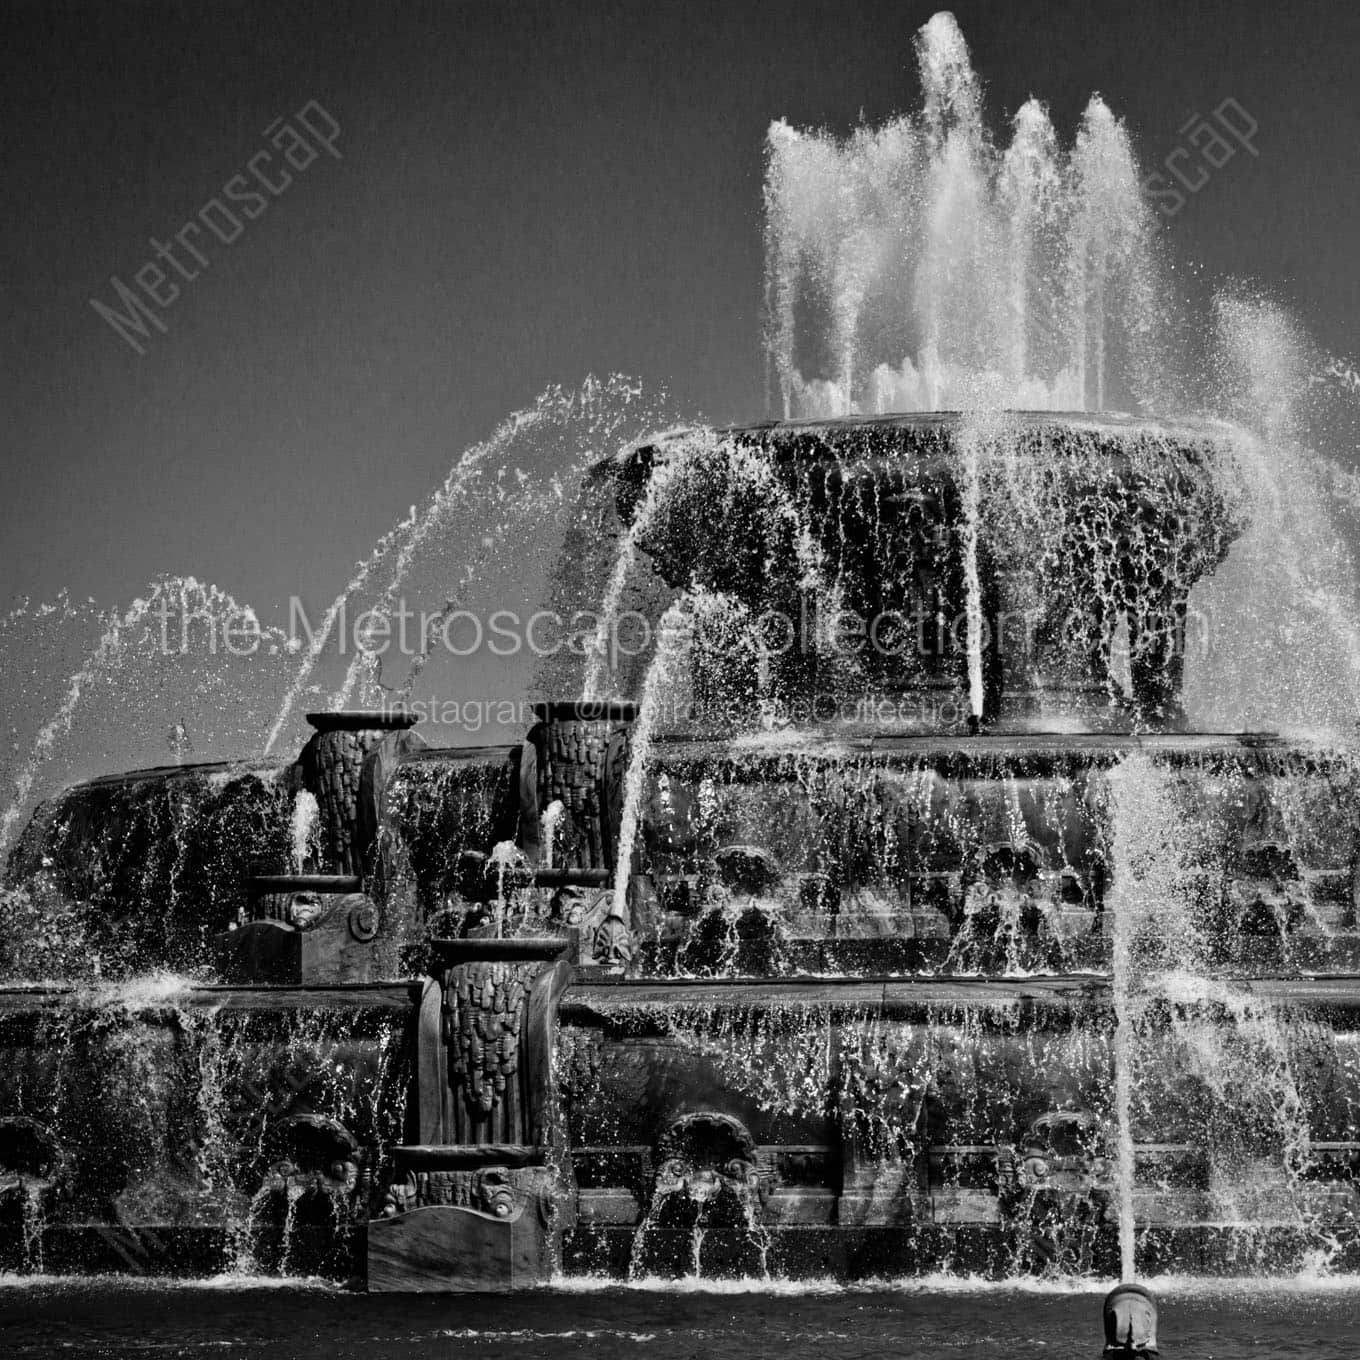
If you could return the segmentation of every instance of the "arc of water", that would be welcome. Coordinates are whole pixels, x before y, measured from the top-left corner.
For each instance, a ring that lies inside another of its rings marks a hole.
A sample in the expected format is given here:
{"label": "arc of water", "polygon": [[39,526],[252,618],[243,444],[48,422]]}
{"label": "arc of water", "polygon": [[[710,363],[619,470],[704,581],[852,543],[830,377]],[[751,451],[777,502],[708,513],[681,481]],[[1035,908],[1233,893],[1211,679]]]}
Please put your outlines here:
{"label": "arc of water", "polygon": [[1036,273],[1039,263],[1040,236],[1047,229],[1058,191],[1058,156],[1055,133],[1045,105],[1032,98],[1019,108],[1013,121],[1013,138],[1002,159],[998,187],[999,206],[1006,220],[1008,271],[1009,377],[1014,392],[1023,391],[1030,372],[1029,330],[1034,321],[1031,292],[1040,289]]}
{"label": "arc of water", "polygon": [[[480,572],[503,546],[512,527],[519,527],[540,517],[555,503],[561,505],[566,498],[566,490],[561,475],[555,475],[544,489],[528,488],[516,505],[513,516],[506,518],[482,539],[479,552],[465,565],[459,579],[439,609],[428,621],[423,631],[420,651],[413,659],[407,676],[397,694],[402,701],[409,699],[420,676],[432,656],[435,642],[447,621],[463,606],[467,591]],[[579,475],[579,467],[570,472]]]}
{"label": "arc of water", "polygon": [[670,451],[670,457],[654,467],[642,499],[621,539],[589,645],[582,697],[588,702],[600,700],[608,670],[609,644],[618,616],[624,591],[636,564],[641,540],[672,497],[681,489],[682,479],[716,476],[731,482],[741,479],[768,499],[773,516],[787,524],[792,531],[795,559],[800,571],[800,587],[811,590],[821,581],[825,566],[822,552],[806,520],[761,450],[720,438],[711,430],[689,431],[682,447]]}
{"label": "arc of water", "polygon": [[666,610],[659,626],[658,646],[646,676],[638,716],[632,733],[632,748],[626,775],[613,892],[615,913],[625,920],[634,846],[639,829],[644,778],[653,743],[663,688],[671,676],[675,662],[682,653],[689,636],[684,626],[689,606],[689,595],[683,595]]}
{"label": "arc of water", "polygon": [[[147,621],[158,604],[178,604],[182,618],[202,617],[213,609],[232,619],[256,621],[255,612],[215,586],[189,576],[155,581],[146,595],[137,599],[121,614],[111,617],[96,647],[67,682],[65,695],[55,714],[40,728],[30,753],[18,770],[8,807],[0,817],[0,864],[8,851],[14,832],[40,771],[61,738],[69,733],[82,700],[90,684],[120,656],[127,635]],[[204,600],[191,608],[188,597],[196,591]],[[178,601],[171,600],[171,591],[178,592]]]}
{"label": "arc of water", "polygon": [[[490,457],[507,446],[518,436],[541,421],[545,412],[545,401],[541,398],[538,406],[514,414],[502,423],[487,440],[468,449],[457,462],[418,518],[399,551],[386,588],[374,612],[380,617],[389,616],[397,601],[400,589],[410,570],[416,553],[439,522]],[[347,703],[371,654],[360,647],[351,662],[342,685],[331,698],[331,708],[340,709]]]}
{"label": "arc of water", "polygon": [[311,636],[308,647],[293,681],[288,690],[267,736],[263,753],[267,756],[272,752],[333,632],[336,623],[351,598],[366,582],[371,573],[405,534],[414,531],[417,524],[417,509],[412,505],[407,516],[383,536],[341,592],[337,595],[323,618],[321,628]]}
{"label": "arc of water", "polygon": [[[580,459],[598,448],[601,443],[617,444],[626,426],[637,427],[637,434],[665,423],[663,414],[668,404],[664,392],[646,394],[641,384],[620,374],[601,380],[588,376],[577,391],[552,386],[540,394],[533,405],[505,419],[487,439],[464,452],[420,515],[398,554],[386,588],[373,612],[377,618],[389,617],[421,546],[492,465],[496,455],[507,453],[517,440],[532,432],[562,428],[571,437],[574,462],[569,470],[577,472]],[[350,697],[364,669],[372,664],[375,656],[361,646],[348,668],[344,681],[331,700],[332,707],[342,707]],[[561,494],[562,468],[556,468],[551,486],[552,495]]]}

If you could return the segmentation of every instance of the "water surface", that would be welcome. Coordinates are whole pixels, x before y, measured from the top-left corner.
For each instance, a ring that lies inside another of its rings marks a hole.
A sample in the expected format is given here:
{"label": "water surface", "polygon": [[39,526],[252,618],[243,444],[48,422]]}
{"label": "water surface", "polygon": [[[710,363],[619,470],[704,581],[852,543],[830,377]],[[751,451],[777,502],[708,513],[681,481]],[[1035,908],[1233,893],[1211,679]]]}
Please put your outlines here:
{"label": "water surface", "polygon": [[[121,1279],[10,1281],[0,1287],[0,1349],[6,1356],[173,1357],[229,1356],[385,1360],[389,1357],[483,1356],[547,1360],[567,1356],[645,1357],[649,1360],[835,1360],[1021,1356],[1095,1357],[1100,1354],[1099,1311],[1103,1287],[985,1286],[957,1282],[850,1289],[812,1286],[626,1288],[587,1283],[511,1296],[367,1296],[320,1285],[237,1280],[172,1284]],[[1360,1281],[1292,1286],[1168,1282],[1160,1287],[1162,1356],[1167,1360],[1352,1357]]]}

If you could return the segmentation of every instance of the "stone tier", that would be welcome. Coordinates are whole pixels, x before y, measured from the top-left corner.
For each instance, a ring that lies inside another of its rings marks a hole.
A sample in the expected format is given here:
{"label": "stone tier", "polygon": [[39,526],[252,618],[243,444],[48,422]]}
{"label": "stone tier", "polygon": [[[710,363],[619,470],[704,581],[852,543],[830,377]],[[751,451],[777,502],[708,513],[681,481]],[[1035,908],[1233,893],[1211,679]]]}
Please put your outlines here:
{"label": "stone tier", "polygon": [[[782,616],[763,664],[735,632],[701,628],[692,659],[692,698],[700,727],[746,722],[762,705],[806,721],[814,712],[834,712],[846,727],[895,722],[901,730],[963,730],[972,714],[967,615],[974,604],[979,615],[983,726],[1012,731],[1177,729],[1190,590],[1219,563],[1244,525],[1243,494],[1228,427],[1078,414],[1010,412],[986,420],[945,412],[813,422],[788,422],[669,434],[597,465],[582,502],[604,543],[616,543],[639,516],[638,541],[654,578],[653,598],[629,596],[629,607],[657,616],[679,589],[697,585],[738,605],[747,620]],[[618,676],[619,693],[634,693],[640,676]]]}
{"label": "stone tier", "polygon": [[[246,1241],[263,1269],[348,1276],[360,1270],[366,1235],[377,1288],[500,1288],[541,1278],[544,1244],[557,1232],[567,1272],[688,1271],[693,1223],[649,1215],[658,1186],[682,1185],[708,1207],[703,1271],[853,1277],[950,1269],[998,1274],[1113,1270],[1110,996],[1104,977],[577,982],[561,996],[557,1048],[559,1145],[424,1140],[406,1089],[419,1055],[404,1047],[430,995],[430,982],[322,988],[189,988],[159,997],[100,997],[71,988],[0,989],[5,1104],[26,1127],[0,1127],[0,1156],[41,1161],[2,1169],[24,1195],[0,1194],[0,1250],[9,1269],[163,1274],[220,1270]],[[1302,1176],[1260,1147],[1203,1122],[1193,1092],[1152,1077],[1177,1035],[1159,1022],[1150,1026],[1134,1126],[1140,1273],[1292,1270],[1322,1235],[1338,1250],[1337,1268],[1360,1265],[1354,1173],[1360,1158],[1349,1115],[1360,1095],[1360,977],[1243,980],[1241,996],[1278,1021],[1307,1098],[1311,1144]],[[374,1244],[364,1225],[396,1183],[421,1196],[391,1222],[436,1260]],[[457,1264],[434,1209],[483,1229],[489,1254]],[[1231,1169],[1235,1221],[1223,1224],[1225,1168]],[[543,1214],[566,1186],[570,1203]]]}

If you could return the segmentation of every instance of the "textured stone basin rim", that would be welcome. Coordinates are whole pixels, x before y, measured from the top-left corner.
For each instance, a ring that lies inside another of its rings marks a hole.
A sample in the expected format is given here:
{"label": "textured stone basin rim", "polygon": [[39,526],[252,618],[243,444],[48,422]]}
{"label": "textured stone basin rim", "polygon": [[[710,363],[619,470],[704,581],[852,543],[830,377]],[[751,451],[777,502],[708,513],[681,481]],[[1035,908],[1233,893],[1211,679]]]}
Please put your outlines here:
{"label": "textured stone basin rim", "polygon": [[406,710],[398,709],[380,710],[351,710],[328,712],[312,712],[305,715],[307,723],[318,731],[404,730],[413,727],[419,722],[419,716]]}
{"label": "textured stone basin rim", "polygon": [[[995,413],[1014,433],[1053,432],[1106,435],[1113,439],[1145,437],[1196,443],[1224,443],[1235,435],[1234,427],[1222,421],[1185,419],[1169,420],[1114,413],[1009,410]],[[839,438],[850,440],[866,435],[880,435],[889,438],[949,431],[967,423],[970,412],[942,410],[934,411],[859,415],[822,419],[765,420],[722,427],[713,432],[720,438],[745,438],[813,436],[829,443]],[[648,438],[601,461],[598,466],[629,461],[639,450],[663,451],[683,443],[695,430],[681,429]]]}

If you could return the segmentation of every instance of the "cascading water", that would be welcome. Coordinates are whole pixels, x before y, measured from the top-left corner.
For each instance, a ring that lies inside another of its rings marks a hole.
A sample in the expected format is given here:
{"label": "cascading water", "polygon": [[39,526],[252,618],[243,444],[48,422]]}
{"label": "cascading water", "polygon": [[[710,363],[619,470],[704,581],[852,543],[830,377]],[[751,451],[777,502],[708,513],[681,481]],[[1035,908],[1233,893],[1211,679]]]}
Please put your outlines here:
{"label": "cascading water", "polygon": [[[18,1256],[41,1267],[68,1228],[105,1242],[114,1222],[184,1229],[203,1262],[344,1275],[365,1218],[375,1279],[414,1269],[401,1241],[411,1222],[442,1223],[451,1262],[473,1234],[490,1280],[500,1228],[537,1232],[570,1271],[883,1275],[935,1267],[1000,1276],[1142,1274],[1154,1269],[1353,1267],[1360,1253],[1353,1185],[1360,1075],[1346,974],[1356,969],[1354,762],[1345,742],[1360,694],[1352,557],[1326,503],[1360,496],[1313,435],[1310,404],[1354,390],[1352,368],[1316,354],[1284,314],[1239,292],[1218,299],[1212,382],[1185,379],[1127,130],[1096,96],[1068,148],[1032,98],[997,145],[958,25],[939,14],[920,31],[921,112],[839,138],[772,125],[765,188],[767,358],[786,425],[676,431],[663,404],[622,380],[549,393],[461,457],[433,497],[377,543],[297,660],[281,635],[266,754],[308,694],[414,701],[447,628],[490,575],[524,588],[523,539],[570,526],[553,602],[595,617],[539,680],[553,698],[525,745],[511,750],[425,751],[353,723],[317,735],[294,765],[200,769],[184,760],[198,718],[172,712],[175,769],[73,788],[16,833],[46,758],[164,599],[213,619],[235,602],[197,583],[165,583],[110,622],[21,765],[0,846],[15,849],[5,890],[0,1027],[22,1061],[2,1088],[24,1125],[0,1125],[0,1185],[22,1188]],[[398,617],[415,578],[434,591],[404,683],[384,686],[379,648],[361,648],[335,685],[316,679],[327,645],[381,567],[373,634]],[[250,982],[210,983],[228,935],[262,943]],[[324,903],[273,892],[285,870],[309,875]],[[656,644],[629,657],[616,633],[631,616]],[[496,1138],[449,1133],[496,1118]],[[159,961],[184,975],[136,980]]]}
{"label": "cascading water", "polygon": [[657,651],[651,664],[643,690],[640,716],[633,738],[633,744],[623,788],[623,799],[613,891],[616,912],[625,913],[636,839],[639,831],[644,777],[651,751],[653,733],[660,716],[661,703],[671,671],[686,641],[687,600],[681,599],[671,605],[661,621]]}
{"label": "cascading water", "polygon": [[587,651],[582,697],[585,702],[600,701],[610,671],[625,590],[637,572],[640,552],[649,535],[699,497],[710,502],[717,490],[727,502],[758,506],[761,517],[768,517],[770,534],[788,538],[797,572],[799,589],[811,592],[824,585],[825,559],[803,512],[764,459],[705,430],[666,440],[665,457],[648,472],[645,489],[630,522],[619,538]]}
{"label": "cascading water", "polygon": [[171,660],[187,651],[187,630],[194,626],[215,633],[225,626],[249,629],[277,650],[282,648],[282,633],[261,626],[253,610],[217,587],[188,577],[161,579],[123,611],[105,621],[96,646],[67,681],[61,704],[39,729],[27,757],[19,764],[8,804],[0,815],[0,864],[8,854],[22,815],[28,810],[38,776],[58,744],[69,735],[89,691],[112,670],[128,663],[128,654],[138,648]]}
{"label": "cascading water", "polygon": [[[965,405],[967,388],[981,377],[1005,390],[1004,405],[1021,409],[1100,410],[1140,398],[1146,392],[1156,280],[1149,215],[1127,133],[1098,95],[1090,101],[1070,154],[1061,152],[1043,104],[1031,99],[1016,113],[1010,145],[998,153],[984,124],[982,92],[954,17],[941,13],[922,28],[916,44],[924,102],[919,116],[856,132],[844,141],[774,123],[767,144],[767,340],[785,417],[952,408]],[[825,377],[800,371],[799,354],[815,348],[813,331],[822,327],[833,366]]]}
{"label": "cascading water", "polygon": [[313,856],[319,806],[314,794],[307,790],[302,790],[296,795],[291,825],[292,855],[292,866],[295,873],[302,874]]}

